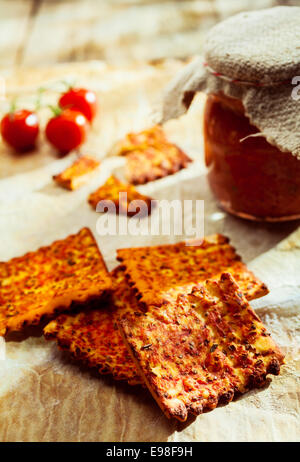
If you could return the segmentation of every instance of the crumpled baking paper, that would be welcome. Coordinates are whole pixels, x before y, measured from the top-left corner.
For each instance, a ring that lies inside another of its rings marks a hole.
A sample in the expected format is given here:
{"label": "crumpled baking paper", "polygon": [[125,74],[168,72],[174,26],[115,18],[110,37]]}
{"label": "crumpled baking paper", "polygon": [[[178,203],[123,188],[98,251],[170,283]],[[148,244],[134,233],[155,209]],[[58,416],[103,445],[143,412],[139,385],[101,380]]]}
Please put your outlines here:
{"label": "crumpled baking paper", "polygon": [[[38,329],[32,329],[28,332],[11,334],[5,339],[6,359],[0,361],[0,441],[107,441],[111,442],[156,441],[300,441],[299,415],[300,365],[300,230],[294,231],[300,223],[272,224],[251,223],[229,216],[220,210],[207,185],[203,157],[201,127],[204,96],[198,95],[188,113],[179,119],[167,123],[165,129],[170,138],[178,143],[196,162],[177,174],[139,187],[140,191],[158,199],[204,199],[204,229],[206,235],[218,232],[228,235],[250,268],[270,286],[270,295],[251,303],[286,354],[286,363],[279,377],[273,377],[264,389],[254,391],[227,405],[183,423],[167,419],[145,388],[114,381],[110,376],[101,376],[71,360],[67,353],[59,351],[55,342],[46,342]],[[151,122],[148,109],[174,71],[181,67],[181,63],[167,62],[156,67],[146,65],[128,69],[113,70],[94,63],[71,67],[78,80],[96,89],[102,102],[100,119],[92,131],[88,152],[102,159],[98,174],[93,180],[78,191],[72,192],[61,189],[53,183],[52,176],[71,162],[75,154],[58,160],[45,144],[41,143],[43,161],[37,157],[15,160],[1,147],[5,160],[2,165],[0,187],[0,249],[1,261],[17,256],[75,232],[84,226],[89,226],[97,239],[99,246],[110,270],[116,265],[115,250],[120,247],[173,242],[182,236],[98,236],[96,227],[99,216],[87,203],[87,196],[112,173],[122,172],[123,159],[103,156],[108,149],[125,131],[142,128]],[[29,93],[49,76],[44,70],[31,73]],[[51,78],[59,78],[71,69],[59,66],[49,71]],[[19,92],[29,76],[24,72],[23,80],[21,75],[11,92]],[[138,110],[133,110],[139,100]]]}

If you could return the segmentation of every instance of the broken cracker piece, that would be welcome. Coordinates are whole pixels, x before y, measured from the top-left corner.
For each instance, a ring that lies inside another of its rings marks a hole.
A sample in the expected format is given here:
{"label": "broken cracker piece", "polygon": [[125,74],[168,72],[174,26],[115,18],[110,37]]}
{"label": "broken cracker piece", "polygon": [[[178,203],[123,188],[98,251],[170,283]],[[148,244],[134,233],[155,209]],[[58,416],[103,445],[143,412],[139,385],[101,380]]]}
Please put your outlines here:
{"label": "broken cracker piece", "polygon": [[126,380],[129,384],[134,385],[141,383],[143,379],[138,375],[137,368],[130,355],[122,339],[116,324],[117,308],[113,306],[105,306],[97,309],[89,309],[77,314],[62,314],[56,319],[50,322],[44,329],[44,334],[47,340],[57,339],[59,347],[70,352],[75,359],[81,361],[90,367],[94,367],[102,374],[112,374],[116,380]]}
{"label": "broken cracker piece", "polygon": [[113,203],[117,213],[132,216],[136,215],[137,212],[140,208],[140,216],[142,216],[150,214],[155,203],[155,201],[149,197],[141,194],[131,185],[123,183],[114,176],[110,176],[107,180],[104,185],[100,186],[96,191],[90,194],[88,201],[93,208],[97,210],[97,205],[101,200],[102,209],[107,207],[109,212],[111,203]]}
{"label": "broken cracker piece", "polygon": [[143,184],[175,173],[188,165],[191,160],[178,146],[168,141],[161,126],[156,125],[146,130],[136,133],[130,133],[122,140],[117,144],[114,150],[115,155],[126,156],[125,176],[129,183],[134,184]]}
{"label": "broken cracker piece", "polygon": [[53,178],[58,184],[66,189],[71,190],[75,190],[79,188],[88,181],[91,175],[100,164],[101,163],[89,156],[81,156],[70,166],[58,175],[53,176]]}
{"label": "broken cracker piece", "polygon": [[267,374],[278,375],[284,357],[247,301],[237,284],[229,273],[223,273],[218,281],[209,280],[193,289],[192,293],[178,296],[176,303],[166,303],[163,308],[153,305],[145,312],[138,312],[136,308],[126,312],[121,316],[118,322],[124,340],[130,349],[140,373],[153,396],[167,417],[173,417],[184,422],[190,413],[197,415],[203,412],[214,409],[220,403],[229,403],[235,395],[265,385]]}
{"label": "broken cracker piece", "polygon": [[166,137],[164,132],[161,126],[156,125],[149,128],[136,133],[129,133],[121,140],[116,143],[113,149],[112,155],[126,156],[133,151],[138,150],[144,150],[147,146],[155,144],[159,142],[166,142]]}
{"label": "broken cracker piece", "polygon": [[[96,309],[86,309],[82,312],[77,314],[62,314],[56,319],[50,322],[44,329],[44,334],[47,340],[56,339],[60,348],[70,351],[74,358],[83,362],[90,367],[95,367],[102,374],[112,374],[115,379],[120,380],[127,380],[129,384],[134,385],[143,382],[137,371],[137,368],[131,357],[129,352],[122,339],[118,328],[116,324],[116,319],[122,314],[132,307],[136,302],[134,298],[130,299],[131,290],[126,281],[124,273],[118,267],[110,273],[113,283],[112,299],[110,304]],[[122,294],[122,303],[120,303],[120,294]]]}
{"label": "broken cracker piece", "polygon": [[92,233],[88,228],[84,228],[76,234],[55,242],[34,252],[28,253],[21,257],[14,258],[7,262],[0,262],[0,336],[9,331],[16,331],[21,330],[23,326],[37,324],[43,316],[48,316],[56,312],[65,310],[75,303],[84,303],[89,300],[103,296],[106,291],[111,288],[111,279]]}
{"label": "broken cracker piece", "polygon": [[248,269],[234,249],[229,243],[229,239],[221,234],[206,237],[198,243],[193,241],[193,245],[186,245],[186,241],[174,244],[146,247],[118,249],[117,255],[131,284],[135,290],[140,301],[148,305],[154,304],[159,305],[176,299],[178,294],[189,292],[193,286],[210,278],[218,278],[222,272],[228,271],[233,275],[248,300],[258,298],[268,293],[267,287]]}
{"label": "broken cracker piece", "polygon": [[176,146],[169,143],[163,143],[153,146],[148,146],[142,151],[135,150],[126,156],[125,176],[129,183],[136,184],[142,184],[162,178],[166,176],[171,175],[186,167],[191,160],[181,149]]}

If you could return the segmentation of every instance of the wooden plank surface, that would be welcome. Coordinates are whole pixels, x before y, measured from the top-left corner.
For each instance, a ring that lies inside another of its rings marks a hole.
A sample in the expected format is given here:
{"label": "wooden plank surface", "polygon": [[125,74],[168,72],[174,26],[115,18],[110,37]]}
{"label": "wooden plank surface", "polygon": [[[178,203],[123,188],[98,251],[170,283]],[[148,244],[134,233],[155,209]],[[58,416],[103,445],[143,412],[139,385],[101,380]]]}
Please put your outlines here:
{"label": "wooden plank surface", "polygon": [[23,64],[32,66],[38,62],[42,63],[47,59],[47,64],[69,61],[82,61],[92,59],[101,59],[114,64],[124,64],[131,61],[143,61],[173,56],[180,57],[197,53],[203,39],[203,30],[214,23],[216,19],[213,2],[201,0],[184,2],[180,1],[156,2],[142,2],[138,4],[119,2],[85,0],[80,2],[76,1],[72,2],[42,2],[28,41]]}
{"label": "wooden plank surface", "polygon": [[34,5],[34,0],[1,0],[0,3],[0,67],[8,67],[16,65],[16,62],[18,58],[22,44],[27,34],[32,10]]}
{"label": "wooden plank surface", "polygon": [[0,0],[0,67],[53,65],[57,63],[100,59],[116,65],[122,65],[137,61],[157,60],[170,57],[184,57],[201,53],[206,30],[217,21],[240,11],[267,7],[279,4],[300,4],[300,0],[91,0]]}

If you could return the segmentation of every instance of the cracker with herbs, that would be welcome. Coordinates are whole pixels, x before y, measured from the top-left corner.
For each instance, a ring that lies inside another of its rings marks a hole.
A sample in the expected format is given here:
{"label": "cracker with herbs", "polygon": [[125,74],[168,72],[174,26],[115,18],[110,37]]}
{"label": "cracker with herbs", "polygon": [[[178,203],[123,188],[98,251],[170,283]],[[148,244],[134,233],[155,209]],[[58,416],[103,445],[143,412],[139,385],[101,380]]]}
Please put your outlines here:
{"label": "cracker with herbs", "polygon": [[130,133],[114,147],[114,153],[117,155],[126,156],[125,176],[129,183],[135,184],[143,184],[175,173],[188,166],[191,160],[179,147],[168,140],[161,126],[156,125],[138,133]]}
{"label": "cracker with herbs", "polygon": [[[75,314],[62,314],[57,318],[49,323],[44,329],[44,334],[47,340],[56,340],[60,348],[69,351],[74,358],[90,367],[96,368],[100,374],[111,374],[117,380],[124,380],[133,385],[144,382],[140,376],[128,350],[123,341],[116,323],[118,317],[134,304],[134,297],[128,307],[125,301],[130,293],[130,288],[127,283],[123,272],[117,268],[109,274],[111,274],[114,289],[110,303],[98,308],[92,309],[87,308],[83,312]],[[121,292],[124,302],[120,303],[120,296]]]}
{"label": "cracker with herbs", "polygon": [[223,273],[219,280],[209,280],[194,288],[190,294],[179,295],[175,303],[166,303],[163,307],[152,305],[146,311],[134,309],[125,312],[118,321],[123,337],[149,390],[167,417],[173,417],[184,422],[190,413],[196,415],[213,409],[220,403],[229,403],[235,395],[266,385],[267,374],[278,375],[283,361],[283,355],[255,313],[230,273]]}
{"label": "cracker with herbs", "polygon": [[246,298],[250,300],[264,296],[269,292],[266,285],[253,274],[241,260],[235,249],[231,246],[228,238],[219,234],[206,237],[200,241],[181,242],[173,244],[134,248],[118,249],[117,257],[123,267],[125,272],[141,303],[148,305],[160,305],[176,299],[179,293],[188,293],[193,286],[210,278],[218,278],[222,272],[230,272],[238,283]]}
{"label": "cracker with herbs", "polygon": [[57,175],[53,176],[54,181],[60,186],[66,189],[71,190],[75,190],[79,188],[85,184],[95,172],[95,171],[101,163],[91,157],[86,155],[87,156],[81,156],[73,163],[63,171]]}
{"label": "cracker with herbs", "polygon": [[99,299],[111,288],[112,282],[97,244],[89,228],[83,228],[77,234],[71,235],[64,239],[56,241],[47,247],[43,247],[34,252],[30,252],[21,257],[14,258],[7,262],[0,262],[0,336],[9,331],[18,331],[27,325],[38,324],[42,317],[46,317],[70,308],[75,304],[82,304],[94,299]]}
{"label": "cracker with herbs", "polygon": [[[96,210],[99,203],[101,203],[101,211],[105,211],[106,207],[108,212],[112,212],[116,211],[116,213],[129,216],[135,216],[138,212],[138,217],[150,215],[153,207],[155,207],[156,203],[152,198],[139,193],[133,185],[124,183],[114,176],[110,176],[107,181],[89,196],[88,201],[92,207]],[[113,210],[111,209],[113,204]]]}

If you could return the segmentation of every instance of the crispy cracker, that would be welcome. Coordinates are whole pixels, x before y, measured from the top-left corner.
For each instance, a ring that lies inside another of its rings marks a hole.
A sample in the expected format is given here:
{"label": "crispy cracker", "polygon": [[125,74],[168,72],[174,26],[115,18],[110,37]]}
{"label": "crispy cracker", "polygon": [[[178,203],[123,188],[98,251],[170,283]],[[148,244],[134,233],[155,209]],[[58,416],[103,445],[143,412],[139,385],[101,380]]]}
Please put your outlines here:
{"label": "crispy cracker", "polygon": [[244,294],[248,300],[260,297],[268,293],[267,287],[248,269],[234,249],[229,243],[229,239],[224,236],[217,234],[205,238],[197,245],[188,245],[184,242],[175,244],[146,247],[121,249],[117,250],[117,258],[122,264],[131,284],[134,288],[140,301],[148,305],[155,304],[159,305],[177,298],[178,293],[188,292],[195,284],[200,283],[210,278],[216,278],[223,272],[227,271],[231,273],[239,284]]}
{"label": "crispy cracker", "polygon": [[75,190],[79,188],[88,181],[91,175],[94,171],[101,163],[89,156],[81,156],[70,166],[58,175],[53,176],[53,178],[58,184],[66,189],[71,190]]}
{"label": "crispy cracker", "polygon": [[83,228],[78,234],[72,235],[63,240],[57,241],[48,246],[9,261],[0,263],[0,335],[4,335],[6,331],[21,330],[24,325],[38,324],[42,316],[47,316],[67,308],[73,303],[84,303],[92,298],[99,297],[111,287],[111,280],[96,242],[92,234],[88,228]]}
{"label": "crispy cracker", "polygon": [[175,173],[181,169],[186,167],[191,160],[179,147],[174,144],[169,142],[160,126],[154,126],[139,133],[130,133],[119,143],[115,150],[115,154],[126,156],[125,176],[129,183],[136,184],[143,184]]}
{"label": "crispy cracker", "polygon": [[[110,306],[106,305],[97,309],[89,309],[77,314],[62,314],[56,319],[52,321],[45,327],[44,332],[45,337],[49,340],[56,339],[60,348],[70,351],[74,358],[83,362],[90,367],[95,367],[102,374],[112,374],[115,379],[120,380],[127,380],[129,384],[133,385],[143,382],[137,371],[137,368],[131,357],[129,352],[122,339],[116,323],[117,317],[124,312],[125,303],[118,307],[112,303]],[[130,290],[123,275],[119,278],[117,269],[112,274],[112,278],[119,286],[125,300],[126,294]]]}
{"label": "crispy cracker", "polygon": [[171,175],[186,167],[191,160],[181,149],[174,145],[165,143],[155,146],[149,146],[143,151],[134,151],[127,155],[126,161],[125,172],[126,179],[133,184],[142,184],[162,178],[166,176]]}
{"label": "crispy cracker", "polygon": [[132,152],[132,151],[139,150],[141,151],[146,149],[150,145],[154,145],[162,142],[166,142],[166,137],[164,132],[161,126],[156,125],[148,129],[135,133],[129,133],[121,140],[115,144],[112,154],[122,156],[126,156]]}
{"label": "crispy cracker", "polygon": [[[140,215],[147,215],[151,213],[151,210],[155,203],[151,198],[141,194],[137,191],[133,185],[123,183],[114,176],[110,176],[107,180],[104,185],[98,188],[95,192],[91,193],[88,199],[91,206],[96,209],[100,200],[103,208],[107,207],[109,212],[112,202],[114,205],[117,213],[130,216],[134,216],[140,208]],[[127,196],[123,196],[125,192]]]}
{"label": "crispy cracker", "polygon": [[278,375],[284,357],[249,304],[230,273],[223,273],[218,281],[210,279],[192,290],[191,294],[179,296],[176,303],[168,303],[163,307],[152,306],[145,312],[134,310],[125,312],[118,321],[123,338],[130,349],[141,374],[155,399],[167,417],[174,417],[184,422],[190,413],[197,415],[203,412],[214,409],[220,403],[229,403],[236,394],[242,393],[265,384],[267,374]]}

